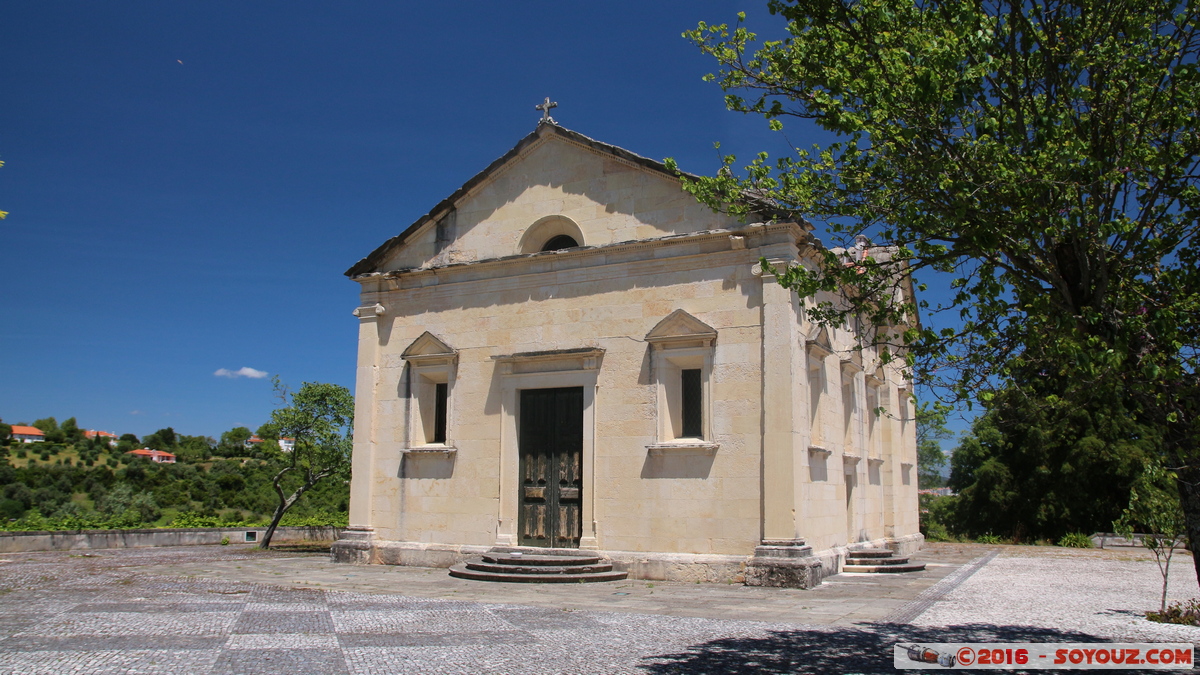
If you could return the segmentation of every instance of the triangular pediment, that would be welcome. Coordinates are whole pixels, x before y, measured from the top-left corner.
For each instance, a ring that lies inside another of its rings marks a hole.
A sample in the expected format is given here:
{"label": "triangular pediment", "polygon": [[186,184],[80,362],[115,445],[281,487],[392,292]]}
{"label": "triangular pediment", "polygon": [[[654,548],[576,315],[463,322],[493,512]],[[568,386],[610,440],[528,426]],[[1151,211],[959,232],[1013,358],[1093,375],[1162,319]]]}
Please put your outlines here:
{"label": "triangular pediment", "polygon": [[426,331],[412,342],[402,353],[401,357],[406,360],[436,358],[448,358],[457,356],[457,351],[430,332]]}
{"label": "triangular pediment", "polygon": [[828,327],[823,325],[818,328],[815,335],[807,340],[809,347],[818,351],[824,352],[826,354],[832,354],[833,350],[832,341]]}
{"label": "triangular pediment", "polygon": [[638,240],[724,229],[739,229],[745,226],[726,214],[715,214],[681,189],[679,175],[659,162],[552,124],[540,124],[536,130],[399,234],[393,237],[345,272],[350,277],[465,264],[541,252],[540,246],[522,246],[524,234],[545,217],[556,217],[576,223],[583,240],[578,242],[579,248],[598,247]]}
{"label": "triangular pediment", "polygon": [[717,331],[702,321],[681,309],[677,309],[659,322],[646,334],[646,341],[653,343],[660,343],[688,341],[701,341],[709,343],[717,337]]}

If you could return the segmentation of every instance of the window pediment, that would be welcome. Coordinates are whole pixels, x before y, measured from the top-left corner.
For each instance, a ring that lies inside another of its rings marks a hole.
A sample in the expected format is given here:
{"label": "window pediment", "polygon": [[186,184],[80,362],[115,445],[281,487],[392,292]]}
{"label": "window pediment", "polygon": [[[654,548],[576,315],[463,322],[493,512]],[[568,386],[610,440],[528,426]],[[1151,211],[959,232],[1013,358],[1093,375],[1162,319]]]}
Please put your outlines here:
{"label": "window pediment", "polygon": [[821,326],[814,336],[808,339],[807,344],[808,349],[817,356],[824,356],[831,355],[833,351],[831,336],[827,327]]}
{"label": "window pediment", "polygon": [[452,362],[457,360],[457,351],[430,332],[425,331],[402,352],[401,359],[419,364],[428,364],[440,362]]}
{"label": "window pediment", "polygon": [[664,348],[678,348],[691,346],[702,347],[708,347],[712,345],[717,337],[717,331],[703,322],[682,309],[677,309],[662,320],[646,334],[645,339],[656,347]]}

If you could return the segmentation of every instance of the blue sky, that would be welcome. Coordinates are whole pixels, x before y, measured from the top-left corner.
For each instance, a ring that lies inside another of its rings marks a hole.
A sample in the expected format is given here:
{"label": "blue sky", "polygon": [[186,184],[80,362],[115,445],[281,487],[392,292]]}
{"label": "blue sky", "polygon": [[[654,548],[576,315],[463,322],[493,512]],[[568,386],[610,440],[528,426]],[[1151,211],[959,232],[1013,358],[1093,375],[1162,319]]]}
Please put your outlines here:
{"label": "blue sky", "polygon": [[[706,2],[340,3],[290,2],[3,2],[0,6],[0,209],[11,212],[0,228],[0,418],[9,423],[75,416],[80,426],[141,435],[169,425],[184,434],[217,436],[235,426],[258,427],[277,404],[266,372],[292,385],[320,380],[354,386],[357,286],[342,275],[348,267],[419,217],[534,128],[540,114],[532,107],[548,95],[560,105],[552,114],[563,126],[655,159],[673,156],[686,171],[711,172],[719,166],[713,142],[741,155],[782,146],[761,120],[725,112],[719,88],[700,79],[713,65],[679,35],[699,21],[729,21],[742,8],[764,17],[763,3]],[[793,129],[790,141],[806,146],[816,139]]]}

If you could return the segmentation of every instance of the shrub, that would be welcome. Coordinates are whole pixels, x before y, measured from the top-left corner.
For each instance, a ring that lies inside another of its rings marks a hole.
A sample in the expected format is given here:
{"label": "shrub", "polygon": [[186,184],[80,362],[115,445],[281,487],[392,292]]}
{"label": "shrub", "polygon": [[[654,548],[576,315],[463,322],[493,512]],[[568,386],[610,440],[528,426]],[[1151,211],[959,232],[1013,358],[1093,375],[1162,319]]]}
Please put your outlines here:
{"label": "shrub", "polygon": [[284,515],[280,522],[280,526],[324,527],[324,526],[339,527],[344,527],[348,526],[348,513],[342,513],[338,514],[323,512],[319,512],[309,515],[302,516],[289,513]]}
{"label": "shrub", "polygon": [[1093,548],[1093,543],[1090,537],[1083,533],[1079,532],[1075,532],[1066,534],[1058,540],[1057,545],[1061,547],[1080,548]]}
{"label": "shrub", "polygon": [[941,496],[924,494],[919,497],[920,512],[919,517],[920,531],[928,541],[955,541],[954,522],[954,514],[957,503],[957,496]]}
{"label": "shrub", "polygon": [[1163,623],[1183,624],[1187,625],[1200,626],[1200,599],[1194,599],[1182,602],[1173,602],[1162,612],[1151,611],[1146,613],[1146,618],[1151,621]]}
{"label": "shrub", "polygon": [[1002,539],[998,535],[987,533],[976,538],[976,542],[982,544],[996,545],[1002,543]]}
{"label": "shrub", "polygon": [[205,514],[193,511],[188,511],[177,514],[168,526],[173,528],[238,527],[256,526],[261,524],[251,520],[234,520],[230,518],[224,518],[215,514]]}

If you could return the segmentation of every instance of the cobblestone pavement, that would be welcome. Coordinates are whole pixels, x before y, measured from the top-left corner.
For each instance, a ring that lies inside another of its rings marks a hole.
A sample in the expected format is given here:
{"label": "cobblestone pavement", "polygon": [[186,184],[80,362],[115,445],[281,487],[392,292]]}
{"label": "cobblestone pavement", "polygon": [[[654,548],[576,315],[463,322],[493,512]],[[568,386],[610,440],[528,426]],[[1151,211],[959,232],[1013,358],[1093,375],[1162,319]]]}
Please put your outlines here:
{"label": "cobblestone pavement", "polygon": [[[783,673],[892,672],[891,649],[896,642],[1064,641],[1079,642],[1121,638],[1120,629],[1072,620],[1108,611],[1116,604],[1147,603],[1140,576],[1155,582],[1155,563],[1135,555],[1086,552],[1081,579],[1122,584],[1136,576],[1135,590],[1106,599],[1087,599],[1102,582],[1047,585],[1047,580],[1071,577],[1081,558],[968,546],[930,547],[920,558],[933,564],[927,572],[895,579],[841,575],[812,592],[734,586],[632,582],[561,587],[453,581],[440,570],[335,566],[319,555],[259,551],[231,546],[0,555],[0,673],[480,673]],[[996,614],[979,595],[999,589],[1016,605]],[[1075,610],[1046,617],[1027,598],[1040,596],[1044,605],[1071,602]],[[1200,629],[1174,627],[1170,640],[1200,641]],[[1022,593],[1002,581],[1020,573]],[[1138,626],[1129,637],[1154,638]]]}

